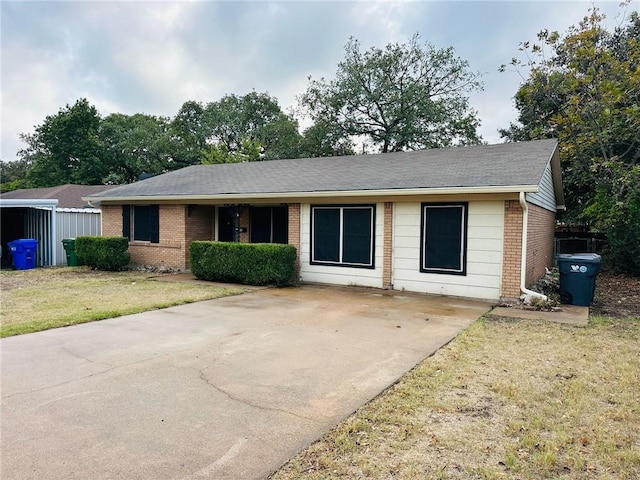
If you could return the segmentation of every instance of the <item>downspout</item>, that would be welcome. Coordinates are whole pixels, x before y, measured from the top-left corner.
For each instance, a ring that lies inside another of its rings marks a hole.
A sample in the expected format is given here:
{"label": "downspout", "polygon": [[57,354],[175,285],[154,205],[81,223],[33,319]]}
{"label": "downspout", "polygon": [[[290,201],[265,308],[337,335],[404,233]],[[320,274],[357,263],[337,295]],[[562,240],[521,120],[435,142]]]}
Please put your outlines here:
{"label": "downspout", "polygon": [[525,192],[520,192],[519,197],[520,204],[523,212],[522,238],[521,255],[521,270],[520,291],[524,294],[526,303],[530,301],[532,297],[541,299],[543,301],[547,301],[547,296],[533,291],[526,288],[526,269],[527,247],[528,214],[528,209],[525,194]]}

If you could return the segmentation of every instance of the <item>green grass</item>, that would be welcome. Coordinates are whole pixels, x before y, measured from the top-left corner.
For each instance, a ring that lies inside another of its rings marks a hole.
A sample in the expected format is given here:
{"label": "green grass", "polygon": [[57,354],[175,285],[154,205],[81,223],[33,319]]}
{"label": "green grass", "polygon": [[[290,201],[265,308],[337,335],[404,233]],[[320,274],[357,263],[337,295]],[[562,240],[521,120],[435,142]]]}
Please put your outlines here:
{"label": "green grass", "polygon": [[594,317],[586,328],[544,322],[481,319],[448,345],[424,361],[386,392],[365,406],[274,474],[273,479],[335,479],[339,478],[404,479],[424,478],[435,479],[640,479],[640,381],[640,318],[617,319]]}
{"label": "green grass", "polygon": [[34,332],[109,318],[242,293],[247,290],[206,285],[156,281],[143,272],[106,272],[92,271],[85,267],[64,267],[60,268],[44,268],[22,271],[0,271],[0,280],[2,291],[0,337],[4,337]]}

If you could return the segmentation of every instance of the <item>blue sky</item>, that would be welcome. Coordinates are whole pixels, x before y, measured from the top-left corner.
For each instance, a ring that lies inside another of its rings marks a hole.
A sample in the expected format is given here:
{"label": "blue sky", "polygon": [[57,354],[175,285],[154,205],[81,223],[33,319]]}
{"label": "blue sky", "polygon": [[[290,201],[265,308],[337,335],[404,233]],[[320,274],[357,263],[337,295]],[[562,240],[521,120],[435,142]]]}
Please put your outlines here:
{"label": "blue sky", "polygon": [[[349,36],[355,36],[365,48],[406,41],[417,31],[423,40],[440,48],[453,46],[458,56],[468,60],[472,69],[483,73],[484,91],[473,94],[470,101],[482,120],[481,135],[491,143],[500,141],[496,129],[507,126],[516,116],[512,98],[522,80],[516,72],[498,73],[499,66],[518,54],[518,42],[536,39],[536,33],[543,28],[564,32],[588,13],[591,1],[373,1],[341,2],[337,1],[235,2],[199,1],[170,2],[126,1],[43,2],[2,0],[0,4],[1,24],[1,90],[2,96],[1,159],[13,160],[23,145],[17,135],[30,132],[47,116],[85,96],[104,115],[114,112],[173,116],[186,100],[213,101],[229,93],[241,95],[254,90],[275,95],[285,110],[296,105],[296,96],[305,91],[308,76],[332,78]],[[607,14],[610,27],[618,23],[618,1],[595,1],[595,5]]]}

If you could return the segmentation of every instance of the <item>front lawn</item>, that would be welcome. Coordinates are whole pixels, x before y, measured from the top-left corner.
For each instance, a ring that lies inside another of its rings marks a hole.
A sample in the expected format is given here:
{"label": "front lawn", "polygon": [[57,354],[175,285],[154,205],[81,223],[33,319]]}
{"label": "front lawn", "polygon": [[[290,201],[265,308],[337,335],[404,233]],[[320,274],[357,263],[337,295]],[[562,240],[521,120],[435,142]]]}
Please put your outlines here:
{"label": "front lawn", "polygon": [[481,319],[432,357],[425,360],[386,392],[365,406],[274,474],[273,479],[503,479],[640,479],[640,317],[617,319],[595,316],[585,328],[543,322]]}
{"label": "front lawn", "polygon": [[0,337],[32,332],[108,318],[241,293],[246,290],[205,285],[154,281],[148,273],[131,271],[119,272],[92,271],[86,267],[59,267],[18,271],[6,270],[0,271],[0,282],[2,295]]}

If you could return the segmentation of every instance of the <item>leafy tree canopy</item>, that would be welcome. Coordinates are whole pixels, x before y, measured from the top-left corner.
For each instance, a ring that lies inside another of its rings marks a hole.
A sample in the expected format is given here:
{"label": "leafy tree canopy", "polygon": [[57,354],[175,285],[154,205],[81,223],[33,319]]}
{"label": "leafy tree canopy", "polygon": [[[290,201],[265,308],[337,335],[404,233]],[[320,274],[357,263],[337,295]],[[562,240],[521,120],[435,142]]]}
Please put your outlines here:
{"label": "leafy tree canopy", "polygon": [[346,136],[340,126],[319,118],[316,122],[306,129],[303,133],[300,148],[300,156],[308,158],[341,155],[355,155],[354,144],[350,137]]}
{"label": "leafy tree canopy", "polygon": [[266,93],[252,92],[243,96],[231,94],[205,105],[199,102],[191,101],[185,102],[172,122],[174,140],[184,145],[181,151],[190,163],[222,163],[290,158],[295,158],[299,156],[301,137],[296,119],[282,111],[275,98]]}
{"label": "leafy tree canopy", "polygon": [[0,177],[1,181],[0,188],[0,192],[6,192],[18,189],[26,188],[30,187],[26,177],[28,172],[31,167],[31,162],[27,159],[21,159],[9,162],[0,160]]}
{"label": "leafy tree canopy", "polygon": [[530,68],[530,73],[516,94],[515,101],[519,114],[517,122],[500,131],[502,137],[512,141],[552,137],[559,139],[568,220],[585,220],[607,233],[610,241],[609,259],[620,269],[640,273],[640,18],[637,12],[632,12],[625,22],[611,32],[605,28],[603,15],[595,8],[576,26],[571,27],[565,36],[545,29],[539,33],[537,43],[524,42],[520,48],[527,60],[513,59],[511,65],[517,68],[525,65]]}
{"label": "leafy tree canopy", "polygon": [[181,107],[176,115],[171,122],[172,141],[177,144],[175,162],[184,166],[199,163],[203,152],[207,144],[206,142],[208,135],[206,127],[203,120],[204,108],[200,102],[192,101],[187,101]]}
{"label": "leafy tree canopy", "polygon": [[172,143],[169,122],[166,118],[141,114],[127,115],[116,113],[108,116],[101,121],[99,135],[103,146],[105,163],[109,166],[109,174],[101,180],[110,184],[119,184],[137,181],[142,173],[146,173],[154,175],[173,169],[175,150],[182,145]]}
{"label": "leafy tree canopy", "polygon": [[27,175],[28,181],[33,187],[44,187],[70,183],[99,184],[108,171],[108,167],[103,161],[103,154],[98,134],[100,118],[96,109],[85,99],[80,99],[72,106],[67,105],[55,115],[47,116],[42,125],[37,126],[34,133],[21,135],[21,138],[28,146],[19,152],[22,159],[32,165]]}
{"label": "leafy tree canopy", "polygon": [[480,121],[469,104],[468,93],[483,88],[478,74],[470,71],[468,62],[455,56],[453,48],[437,49],[430,44],[420,45],[417,33],[407,44],[390,43],[383,49],[374,47],[362,53],[358,40],[351,38],[345,48],[345,58],[339,63],[334,81],[310,79],[307,90],[299,99],[302,107],[317,124],[339,126],[342,138],[361,136],[370,141],[383,152],[480,143],[477,131]]}
{"label": "leafy tree canopy", "polygon": [[[276,99],[265,93],[252,92],[243,96],[227,95],[218,101],[207,104],[203,112],[203,121],[207,144],[215,146],[232,157],[238,152],[238,160],[265,160],[287,158],[295,158],[298,153],[300,138],[297,122],[293,118],[282,111]],[[247,148],[251,149],[250,145],[259,145],[260,153],[258,157],[246,155]]]}
{"label": "leafy tree canopy", "polygon": [[123,183],[136,181],[143,172],[155,174],[199,163],[215,163],[354,154],[354,138],[363,137],[384,152],[480,142],[476,130],[479,122],[468,102],[468,93],[481,88],[478,75],[470,71],[467,62],[457,58],[451,48],[438,50],[429,45],[420,46],[417,34],[406,44],[389,44],[384,50],[374,48],[362,53],[357,40],[351,39],[334,81],[312,81],[300,102],[313,119],[313,124],[300,135],[297,119],[283,111],[275,98],[266,93],[252,92],[242,96],[231,94],[209,103],[186,101],[172,119],[142,114],[128,115],[117,113],[101,118],[95,107],[84,98],[46,118],[32,133],[20,136],[27,146],[19,152],[21,169],[15,168],[18,177],[9,176],[10,169],[3,165],[3,188],[50,186],[66,183]]}

